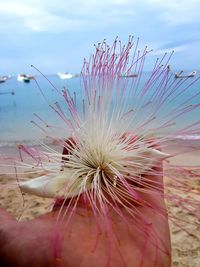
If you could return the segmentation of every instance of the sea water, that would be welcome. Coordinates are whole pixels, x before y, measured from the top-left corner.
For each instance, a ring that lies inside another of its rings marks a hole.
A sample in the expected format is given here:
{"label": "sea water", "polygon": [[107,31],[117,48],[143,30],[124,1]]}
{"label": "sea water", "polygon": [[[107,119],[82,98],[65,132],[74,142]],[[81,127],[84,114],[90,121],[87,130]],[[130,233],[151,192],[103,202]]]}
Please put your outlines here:
{"label": "sea water", "polygon": [[[30,143],[33,141],[44,137],[45,133],[36,126],[30,121],[38,121],[38,118],[34,114],[38,116],[50,126],[56,126],[58,133],[60,127],[63,123],[55,112],[49,107],[57,102],[62,106],[65,106],[66,104],[61,94],[62,89],[67,88],[70,90],[80,88],[79,78],[75,78],[68,80],[61,80],[58,76],[47,76],[54,85],[54,88],[43,76],[37,76],[37,82],[41,90],[37,86],[36,82],[32,80],[28,83],[17,81],[16,77],[11,78],[4,83],[0,84],[0,146],[11,146],[14,144],[23,142]],[[45,128],[45,123],[43,123],[39,120],[43,127]]]}
{"label": "sea water", "polygon": [[[76,92],[77,103],[82,103],[82,96],[83,98],[80,82],[80,77],[64,80],[62,80],[56,75],[47,76],[51,83],[41,76],[36,77],[39,87],[33,79],[30,83],[18,82],[15,76],[4,83],[0,84],[0,146],[3,147],[16,145],[16,143],[32,143],[43,138],[47,138],[44,131],[39,128],[33,123],[31,121],[37,122],[44,127],[43,128],[47,127],[52,137],[60,134],[64,136],[68,134],[68,129],[66,124],[63,128],[63,123],[58,114],[52,110],[51,105],[57,102],[61,105],[63,109],[67,112],[67,106],[65,101],[61,95],[61,90],[66,87],[72,95]],[[200,91],[200,83],[198,82],[191,86],[184,95],[177,96],[170,104],[172,109],[174,104],[175,105],[183,103],[187,99],[194,95]],[[183,125],[188,120],[197,121],[200,117],[200,109],[196,109],[196,110],[182,119]],[[200,102],[200,96],[198,95],[192,99],[192,103],[196,104]],[[186,137],[187,138],[200,139],[197,135]],[[148,74],[146,73],[142,79],[141,84],[143,83]],[[134,101],[133,99],[129,99],[129,101]]]}

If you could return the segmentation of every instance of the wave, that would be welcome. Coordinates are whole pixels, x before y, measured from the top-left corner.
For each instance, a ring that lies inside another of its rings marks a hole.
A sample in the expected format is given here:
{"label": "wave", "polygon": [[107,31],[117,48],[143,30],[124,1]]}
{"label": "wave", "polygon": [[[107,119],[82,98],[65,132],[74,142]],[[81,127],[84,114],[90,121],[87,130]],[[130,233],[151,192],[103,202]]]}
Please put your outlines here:
{"label": "wave", "polygon": [[[0,144],[0,148],[11,148],[16,147],[20,144],[24,144],[30,146],[37,146],[43,143],[47,145],[53,145],[55,144],[53,140],[42,139],[32,140],[28,139],[30,140],[9,140],[1,141]],[[169,141],[188,141],[200,141],[200,135],[189,135],[185,134],[187,135],[177,135],[171,136],[168,138],[166,139]]]}
{"label": "wave", "polygon": [[49,141],[42,139],[38,140],[13,140],[1,141],[0,144],[0,148],[11,148],[16,147],[21,144],[23,144],[29,146],[37,146],[41,144],[42,143],[47,144],[45,145],[50,145],[54,143],[53,141]]}
{"label": "wave", "polygon": [[174,139],[175,140],[179,139],[177,140],[184,140],[188,141],[186,140],[191,141],[200,141],[200,135],[176,135],[178,136],[174,136],[173,135],[172,140]]}

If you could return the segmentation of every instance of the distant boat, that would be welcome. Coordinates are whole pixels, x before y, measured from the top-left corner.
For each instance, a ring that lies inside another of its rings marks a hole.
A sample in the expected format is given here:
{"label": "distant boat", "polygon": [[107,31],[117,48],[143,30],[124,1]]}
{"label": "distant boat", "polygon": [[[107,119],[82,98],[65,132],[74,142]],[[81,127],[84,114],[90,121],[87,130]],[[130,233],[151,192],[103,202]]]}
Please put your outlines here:
{"label": "distant boat", "polygon": [[23,74],[19,74],[17,78],[18,81],[23,82],[29,83],[31,79],[34,79],[34,76],[30,75]]}
{"label": "distant boat", "polygon": [[138,74],[124,74],[120,75],[120,77],[125,78],[137,78]]}
{"label": "distant boat", "polygon": [[8,78],[7,76],[0,76],[0,83],[4,83]]}
{"label": "distant boat", "polygon": [[62,79],[70,79],[74,77],[75,76],[69,73],[65,72],[63,73],[58,73],[58,76]]}
{"label": "distant boat", "polygon": [[198,71],[193,71],[185,75],[182,75],[183,71],[178,72],[180,73],[175,73],[175,76],[173,77],[178,78],[191,78],[196,76],[197,72]]}

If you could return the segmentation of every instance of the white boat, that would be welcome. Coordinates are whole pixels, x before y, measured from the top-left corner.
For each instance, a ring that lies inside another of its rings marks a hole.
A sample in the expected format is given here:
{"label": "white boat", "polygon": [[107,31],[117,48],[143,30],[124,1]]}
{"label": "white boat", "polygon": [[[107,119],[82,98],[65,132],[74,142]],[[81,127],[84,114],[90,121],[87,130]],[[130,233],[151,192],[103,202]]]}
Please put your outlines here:
{"label": "white boat", "polygon": [[75,76],[69,73],[65,72],[63,73],[58,73],[58,76],[62,79],[70,79],[74,77]]}
{"label": "white boat", "polygon": [[197,72],[198,71],[193,71],[185,75],[182,75],[183,71],[178,72],[180,73],[175,73],[175,76],[173,77],[178,78],[191,78],[196,76]]}
{"label": "white boat", "polygon": [[137,78],[138,76],[138,74],[123,74],[121,75],[120,76],[120,77],[125,78]]}
{"label": "white boat", "polygon": [[26,83],[30,82],[31,79],[34,79],[34,76],[23,74],[18,74],[17,80],[21,82],[26,82]]}
{"label": "white boat", "polygon": [[197,72],[198,71],[193,71],[187,75],[189,76],[187,77],[192,77],[196,76]]}
{"label": "white boat", "polygon": [[4,83],[8,78],[7,76],[0,76],[0,83]]}

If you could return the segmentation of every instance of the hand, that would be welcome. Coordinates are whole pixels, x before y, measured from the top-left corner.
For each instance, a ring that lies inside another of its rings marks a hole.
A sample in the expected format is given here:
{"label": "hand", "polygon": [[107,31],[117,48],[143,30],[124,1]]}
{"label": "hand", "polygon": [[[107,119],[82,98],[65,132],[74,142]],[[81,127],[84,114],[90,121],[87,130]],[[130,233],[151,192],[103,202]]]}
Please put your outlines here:
{"label": "hand", "polygon": [[[104,223],[99,217],[94,219],[93,214],[90,209],[87,209],[80,200],[68,226],[65,223],[70,213],[65,216],[63,223],[56,224],[60,208],[56,204],[52,212],[29,221],[19,222],[15,221],[6,211],[0,209],[0,266],[31,267],[61,266],[66,267],[124,267],[171,267],[170,242],[168,220],[164,200],[161,193],[156,194],[155,190],[144,194],[143,198],[149,205],[137,206],[137,210],[147,219],[149,223],[146,229],[149,234],[149,238],[138,229],[138,225],[133,224],[130,220],[127,224],[112,211],[109,214],[112,224],[112,228],[116,238],[116,242],[109,239],[109,236],[106,231],[99,233],[97,229],[97,220],[100,226]],[[162,190],[162,174],[156,180],[161,187],[157,190]],[[62,243],[62,250],[57,246]],[[155,179],[155,177],[148,176],[149,179]],[[159,171],[162,171],[160,164]],[[59,236],[64,239],[59,240]]]}

